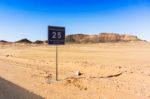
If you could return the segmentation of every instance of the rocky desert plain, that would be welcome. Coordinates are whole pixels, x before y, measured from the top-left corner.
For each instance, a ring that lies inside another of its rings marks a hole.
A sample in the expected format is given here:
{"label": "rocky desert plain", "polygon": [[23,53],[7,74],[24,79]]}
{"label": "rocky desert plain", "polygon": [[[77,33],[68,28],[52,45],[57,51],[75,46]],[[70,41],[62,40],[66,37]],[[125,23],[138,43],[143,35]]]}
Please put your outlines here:
{"label": "rocky desert plain", "polygon": [[[104,33],[99,36],[93,35],[94,36],[80,35],[82,34],[66,37],[66,44],[64,45],[58,46],[58,64],[59,76],[58,74],[59,81],[55,81],[55,47],[47,44],[40,44],[43,42],[37,41],[39,44],[29,42],[25,43],[25,39],[20,42],[10,43],[1,41],[0,46],[0,77],[5,79],[29,91],[41,96],[46,99],[150,99],[150,43],[141,40],[136,37],[125,35],[121,36],[117,34],[108,34]],[[80,75],[76,75],[76,71],[80,71]],[[98,39],[93,44],[93,39]],[[75,41],[78,40],[78,42]]]}

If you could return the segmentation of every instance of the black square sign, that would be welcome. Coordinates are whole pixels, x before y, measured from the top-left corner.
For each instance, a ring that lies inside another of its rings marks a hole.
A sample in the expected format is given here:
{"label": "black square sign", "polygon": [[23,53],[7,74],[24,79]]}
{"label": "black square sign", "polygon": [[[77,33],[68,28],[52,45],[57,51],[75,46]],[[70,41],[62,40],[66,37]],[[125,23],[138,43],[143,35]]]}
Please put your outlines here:
{"label": "black square sign", "polygon": [[48,44],[51,45],[64,45],[65,43],[65,27],[52,26],[48,26]]}

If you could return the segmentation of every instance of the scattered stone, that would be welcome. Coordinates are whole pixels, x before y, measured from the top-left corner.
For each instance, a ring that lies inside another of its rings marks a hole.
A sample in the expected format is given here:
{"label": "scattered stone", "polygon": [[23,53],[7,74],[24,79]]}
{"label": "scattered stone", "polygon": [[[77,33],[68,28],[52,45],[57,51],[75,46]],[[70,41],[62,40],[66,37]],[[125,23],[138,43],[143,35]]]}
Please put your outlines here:
{"label": "scattered stone", "polygon": [[6,57],[13,57],[13,55],[11,55],[7,54]]}
{"label": "scattered stone", "polygon": [[77,76],[81,76],[82,74],[80,71],[76,71],[75,74]]}
{"label": "scattered stone", "polygon": [[52,79],[52,74],[48,74],[45,78],[46,78],[46,82],[49,84],[54,83],[56,83],[56,81]]}
{"label": "scattered stone", "polygon": [[120,66],[117,68],[121,69],[123,67]]}
{"label": "scattered stone", "polygon": [[44,70],[44,71],[47,75],[49,72],[48,70]]}
{"label": "scattered stone", "polygon": [[48,74],[45,78],[50,79],[52,78],[52,74]]}
{"label": "scattered stone", "polygon": [[88,87],[84,86],[83,82],[80,78],[76,77],[68,77],[67,79],[66,77],[64,84],[65,86],[69,86],[73,85],[75,87],[79,88],[79,90],[87,90],[87,88]]}
{"label": "scattered stone", "polygon": [[129,72],[132,74],[133,74],[133,72]]}
{"label": "scattered stone", "polygon": [[85,87],[84,90],[87,90],[87,87]]}
{"label": "scattered stone", "polygon": [[6,55],[6,57],[9,57],[11,55]]}

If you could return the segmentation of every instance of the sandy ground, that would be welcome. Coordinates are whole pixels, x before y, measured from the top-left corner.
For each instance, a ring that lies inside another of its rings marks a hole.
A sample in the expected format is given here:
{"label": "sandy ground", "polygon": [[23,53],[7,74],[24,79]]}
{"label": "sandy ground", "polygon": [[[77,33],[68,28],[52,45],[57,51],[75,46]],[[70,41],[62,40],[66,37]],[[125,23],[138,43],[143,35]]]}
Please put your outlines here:
{"label": "sandy ground", "polygon": [[[58,46],[59,54],[59,81],[55,82],[55,46],[41,45],[35,45],[13,44],[9,44],[5,45],[0,43],[0,77],[1,77],[15,84],[47,99],[145,99],[150,98],[150,43],[102,43],[100,44],[69,44],[62,46]],[[74,73],[79,70],[83,74],[77,77]]]}

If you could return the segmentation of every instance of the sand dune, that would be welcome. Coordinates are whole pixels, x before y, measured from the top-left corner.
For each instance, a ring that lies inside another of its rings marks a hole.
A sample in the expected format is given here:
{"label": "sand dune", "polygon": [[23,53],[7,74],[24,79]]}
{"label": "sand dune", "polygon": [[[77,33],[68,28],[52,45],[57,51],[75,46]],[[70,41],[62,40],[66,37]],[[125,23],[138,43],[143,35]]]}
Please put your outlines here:
{"label": "sand dune", "polygon": [[[88,44],[69,44],[62,46],[58,46],[59,52],[59,80],[57,83],[55,80],[55,46],[42,45],[38,45],[30,44],[32,45],[20,44],[10,44],[0,45],[0,77],[4,78],[23,88],[43,97],[47,99],[145,99],[150,98],[150,44],[148,43],[137,42],[135,43],[110,43]],[[75,72],[79,70],[81,72],[81,76],[76,76]]]}

